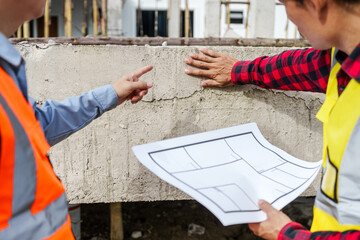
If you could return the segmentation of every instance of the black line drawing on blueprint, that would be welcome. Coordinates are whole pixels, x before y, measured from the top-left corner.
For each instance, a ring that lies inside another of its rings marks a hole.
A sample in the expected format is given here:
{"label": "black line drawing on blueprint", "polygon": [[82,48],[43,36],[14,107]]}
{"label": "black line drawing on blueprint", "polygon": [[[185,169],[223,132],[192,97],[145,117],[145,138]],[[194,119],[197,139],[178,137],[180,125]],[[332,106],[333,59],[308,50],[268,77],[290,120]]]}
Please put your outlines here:
{"label": "black line drawing on blueprint", "polygon": [[[263,138],[256,126],[252,125],[247,131],[241,131],[231,134],[223,134],[223,136],[208,138],[172,145],[161,144],[161,147],[147,151],[147,159],[154,166],[162,170],[166,177],[162,177],[166,182],[168,177],[173,179],[172,184],[184,191],[207,207],[211,206],[210,210],[225,224],[221,216],[239,215],[250,216],[254,214],[262,214],[257,204],[259,199],[264,199],[274,206],[279,205],[284,207],[284,199],[290,196],[290,202],[310,185],[318,172],[320,163],[304,164],[292,159],[281,150],[274,147]],[[241,223],[250,221],[243,219]],[[191,137],[196,139],[196,134]],[[179,184],[173,184],[175,180]]]}

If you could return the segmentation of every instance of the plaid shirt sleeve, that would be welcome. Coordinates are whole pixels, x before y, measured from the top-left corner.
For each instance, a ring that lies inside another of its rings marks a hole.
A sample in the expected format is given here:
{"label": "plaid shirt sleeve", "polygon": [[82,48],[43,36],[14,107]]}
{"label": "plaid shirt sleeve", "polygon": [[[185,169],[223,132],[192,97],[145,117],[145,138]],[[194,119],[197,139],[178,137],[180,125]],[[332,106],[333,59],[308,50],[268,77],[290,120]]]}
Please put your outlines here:
{"label": "plaid shirt sleeve", "polygon": [[264,88],[268,88],[286,90],[295,90],[317,92],[325,93],[330,70],[331,60],[331,50],[314,50],[312,47],[307,49],[290,50],[271,57],[259,57],[252,61],[238,61],[233,67],[231,75],[232,81],[237,84],[253,84]]}
{"label": "plaid shirt sleeve", "polygon": [[284,226],[284,227],[279,234],[278,239],[279,240],[359,240],[360,238],[360,231],[353,230],[342,232],[334,232],[328,231],[316,232],[312,232],[305,230],[301,224],[295,222],[291,222]]}

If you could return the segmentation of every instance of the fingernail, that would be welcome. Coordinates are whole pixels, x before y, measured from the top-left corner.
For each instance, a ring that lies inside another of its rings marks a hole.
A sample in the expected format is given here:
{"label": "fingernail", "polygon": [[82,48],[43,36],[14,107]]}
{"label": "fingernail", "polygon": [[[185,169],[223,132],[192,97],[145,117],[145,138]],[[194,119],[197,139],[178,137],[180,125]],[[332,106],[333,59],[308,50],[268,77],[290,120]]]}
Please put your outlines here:
{"label": "fingernail", "polygon": [[152,83],[147,83],[147,87],[150,87],[148,88],[152,87]]}
{"label": "fingernail", "polygon": [[188,54],[191,56],[189,57],[195,57],[195,54],[193,53]]}
{"label": "fingernail", "polygon": [[185,58],[185,62],[188,63],[189,63],[189,59],[187,58]]}
{"label": "fingernail", "polygon": [[258,203],[259,206],[265,203],[265,201],[263,200],[259,200]]}
{"label": "fingernail", "polygon": [[185,69],[185,72],[188,73],[191,71],[189,69]]}

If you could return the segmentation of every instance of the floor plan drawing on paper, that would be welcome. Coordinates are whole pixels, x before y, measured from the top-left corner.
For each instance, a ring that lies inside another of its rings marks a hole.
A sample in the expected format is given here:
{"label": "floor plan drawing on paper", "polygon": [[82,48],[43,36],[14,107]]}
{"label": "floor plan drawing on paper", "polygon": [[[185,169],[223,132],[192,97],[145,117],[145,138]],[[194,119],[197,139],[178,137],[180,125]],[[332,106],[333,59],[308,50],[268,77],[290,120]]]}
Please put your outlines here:
{"label": "floor plan drawing on paper", "polygon": [[142,163],[161,178],[184,191],[200,202],[216,215],[224,225],[264,220],[266,216],[260,211],[257,203],[260,198],[270,202],[274,207],[281,208],[298,196],[308,187],[318,173],[320,163],[306,162],[295,158],[268,143],[263,137],[255,124],[247,124],[240,126],[187,136],[134,147],[135,154]]}

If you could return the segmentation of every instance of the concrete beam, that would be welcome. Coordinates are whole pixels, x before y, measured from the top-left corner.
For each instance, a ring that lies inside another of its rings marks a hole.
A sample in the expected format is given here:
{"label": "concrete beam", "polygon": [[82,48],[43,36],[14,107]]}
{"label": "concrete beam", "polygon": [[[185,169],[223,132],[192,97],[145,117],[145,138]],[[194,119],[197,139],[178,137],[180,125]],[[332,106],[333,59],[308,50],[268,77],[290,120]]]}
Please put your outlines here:
{"label": "concrete beam", "polygon": [[237,46],[246,47],[250,46],[263,47],[294,47],[301,48],[310,46],[307,40],[299,39],[257,39],[219,38],[165,38],[161,37],[147,38],[134,38],[100,37],[74,37],[70,38],[60,37],[54,38],[31,38],[27,39],[21,38],[13,38],[9,40],[14,44],[23,43],[23,42],[46,46],[50,43],[59,44],[84,45],[118,45],[131,46],[135,45],[140,46],[162,46],[165,41],[167,46],[198,46],[202,45],[211,46]]}
{"label": "concrete beam", "polygon": [[[198,52],[201,46],[172,46],[168,47],[102,45],[40,44],[24,42],[16,45],[27,61],[29,94],[41,103],[46,99],[61,100],[112,82],[121,76],[137,68],[150,64],[154,66],[154,70],[148,74],[144,75],[143,80],[153,83],[153,87],[143,101],[135,105],[126,103],[107,113],[94,121],[88,126],[52,148],[51,157],[55,171],[65,185],[68,199],[72,203],[117,202],[190,199],[190,197],[161,180],[142,166],[132,153],[131,147],[135,145],[252,122],[256,122],[265,138],[271,143],[298,158],[310,161],[321,160],[322,144],[322,124],[314,117],[323,102],[323,95],[298,92],[266,90],[251,86],[241,86],[222,89],[200,87],[200,79],[186,75],[184,71],[186,66],[183,60],[191,52]],[[213,46],[213,50],[229,54],[240,60],[249,60],[259,56],[276,54],[288,49],[288,47],[261,47]],[[318,180],[307,191],[304,195],[314,195],[318,187]]]}
{"label": "concrete beam", "polygon": [[180,6],[181,0],[168,0],[169,4],[168,17],[168,36],[171,38],[176,38],[180,37],[180,23],[181,11]]}
{"label": "concrete beam", "polygon": [[220,37],[220,32],[221,6],[221,0],[206,0],[205,7],[205,25],[204,36],[207,37]]}
{"label": "concrete beam", "polygon": [[273,38],[274,34],[275,14],[275,0],[250,0],[250,6],[249,4],[250,9],[248,19],[249,17],[248,36],[250,38]]}
{"label": "concrete beam", "polygon": [[122,1],[116,0],[108,0],[107,5],[108,10],[107,23],[107,35],[111,37],[118,37],[122,36]]}

